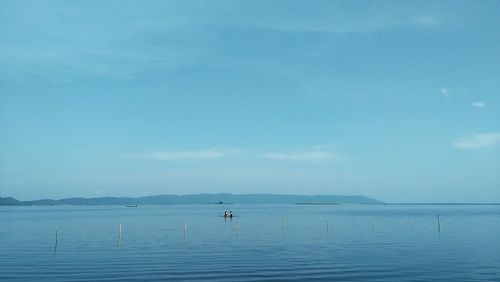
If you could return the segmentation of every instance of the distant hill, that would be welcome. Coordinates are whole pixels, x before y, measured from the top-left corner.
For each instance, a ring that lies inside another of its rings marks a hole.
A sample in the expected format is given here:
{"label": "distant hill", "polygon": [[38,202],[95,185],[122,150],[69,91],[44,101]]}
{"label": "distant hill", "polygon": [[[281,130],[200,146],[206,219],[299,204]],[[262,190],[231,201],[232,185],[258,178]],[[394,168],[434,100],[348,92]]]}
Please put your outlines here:
{"label": "distant hill", "polygon": [[230,194],[223,193],[219,194],[203,194],[181,195],[159,195],[135,198],[123,197],[74,198],[68,198],[57,200],[45,199],[30,201],[22,201],[9,197],[0,198],[0,206],[43,205],[139,205],[162,204],[215,204],[219,203],[250,204],[383,204],[380,201],[363,196],[325,195],[294,195],[272,194]]}

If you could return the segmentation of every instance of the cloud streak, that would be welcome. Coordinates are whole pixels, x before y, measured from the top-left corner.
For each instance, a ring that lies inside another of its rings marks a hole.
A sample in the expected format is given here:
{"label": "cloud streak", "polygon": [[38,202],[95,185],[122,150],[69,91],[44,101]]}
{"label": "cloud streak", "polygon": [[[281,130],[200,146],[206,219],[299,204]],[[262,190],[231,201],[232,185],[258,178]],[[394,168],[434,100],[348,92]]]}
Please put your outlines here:
{"label": "cloud streak", "polygon": [[274,30],[289,32],[314,33],[333,34],[341,34],[365,32],[376,32],[382,30],[398,28],[402,28],[410,26],[426,27],[428,28],[436,26],[440,23],[438,20],[429,16],[421,16],[408,19],[403,18],[369,17],[367,19],[355,20],[333,21],[324,21],[318,20],[310,22],[290,23],[282,23],[270,24],[268,27]]}
{"label": "cloud streak", "polygon": [[500,133],[489,133],[487,134],[477,134],[460,138],[455,141],[451,144],[453,148],[464,150],[473,150],[496,145],[500,143]]}
{"label": "cloud streak", "polygon": [[303,163],[326,163],[333,160],[335,156],[331,152],[324,150],[320,148],[313,148],[306,150],[302,151],[288,152],[268,152],[263,154],[263,158],[270,160],[276,160],[296,162]]}
{"label": "cloud streak", "polygon": [[480,101],[475,102],[471,103],[471,106],[478,108],[485,108],[487,106],[486,102]]}
{"label": "cloud streak", "polygon": [[449,90],[450,89],[445,88],[441,88],[440,91],[441,94],[446,98],[450,98],[451,95],[449,94],[451,94]]}
{"label": "cloud streak", "polygon": [[336,156],[333,152],[327,150],[320,146],[291,151],[267,151],[236,149],[228,149],[220,147],[195,150],[162,150],[143,154],[129,155],[126,157],[137,159],[160,161],[190,161],[199,160],[204,161],[217,160],[227,158],[241,157],[247,159],[256,159],[272,161],[282,161],[300,163],[326,163],[334,160]]}
{"label": "cloud streak", "polygon": [[210,149],[197,150],[175,151],[159,151],[147,154],[133,156],[137,158],[150,160],[169,161],[194,160],[211,160],[220,159],[234,154],[234,152],[227,150],[219,148],[208,148]]}

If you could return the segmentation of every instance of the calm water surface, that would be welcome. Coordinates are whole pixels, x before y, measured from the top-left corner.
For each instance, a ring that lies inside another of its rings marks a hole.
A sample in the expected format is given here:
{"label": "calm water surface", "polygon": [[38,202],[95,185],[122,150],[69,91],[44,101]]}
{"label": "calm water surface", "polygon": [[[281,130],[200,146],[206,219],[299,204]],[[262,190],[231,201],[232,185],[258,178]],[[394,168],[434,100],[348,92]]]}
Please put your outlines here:
{"label": "calm water surface", "polygon": [[[367,281],[500,281],[500,206],[354,206],[259,205],[167,205],[130,208],[118,206],[90,207],[61,206],[53,207],[0,207],[0,279],[16,281],[90,281],[163,280],[264,281],[268,280]],[[237,216],[227,221],[221,216],[227,208]],[[438,213],[441,224],[439,233],[437,221]],[[118,234],[122,223],[122,236]],[[57,244],[55,239],[57,225]]]}

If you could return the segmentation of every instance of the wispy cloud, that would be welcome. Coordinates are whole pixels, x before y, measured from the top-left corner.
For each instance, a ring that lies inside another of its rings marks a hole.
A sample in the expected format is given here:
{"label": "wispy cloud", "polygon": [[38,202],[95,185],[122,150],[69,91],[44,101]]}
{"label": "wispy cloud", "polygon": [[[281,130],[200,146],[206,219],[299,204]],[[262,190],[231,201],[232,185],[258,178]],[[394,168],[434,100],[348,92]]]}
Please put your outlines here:
{"label": "wispy cloud", "polygon": [[[367,9],[368,11],[364,13],[351,13],[351,11],[343,11],[343,8],[334,3],[330,3],[323,6],[314,12],[314,17],[298,20],[291,20],[286,17],[277,17],[260,19],[258,25],[270,28],[275,30],[287,32],[312,33],[333,34],[361,33],[382,31],[387,30],[411,28],[415,27],[426,28],[433,28],[446,23],[442,15],[429,14],[427,10],[419,12],[413,11],[379,9]],[[301,10],[301,7],[296,8]]]}
{"label": "wispy cloud", "polygon": [[487,106],[486,102],[480,101],[475,102],[471,103],[472,106],[478,108],[485,108]]}
{"label": "wispy cloud", "polygon": [[307,163],[325,163],[330,161],[334,159],[334,154],[328,151],[321,147],[315,147],[305,150],[289,152],[268,152],[263,154],[264,159],[277,160],[290,161],[294,162]]}
{"label": "wispy cloud", "polygon": [[111,49],[101,48],[100,50],[83,47],[69,47],[53,46],[48,49],[39,48],[35,50],[31,47],[24,47],[8,48],[0,46],[0,53],[5,55],[0,61],[0,75],[12,79],[20,75],[31,75],[47,81],[71,81],[91,77],[103,77],[115,79],[131,79],[136,74],[148,69],[170,69],[185,65],[192,65],[201,54],[192,49],[177,50],[173,47],[145,52],[131,48]]}
{"label": "wispy cloud", "polygon": [[340,34],[364,32],[374,32],[382,30],[398,28],[399,27],[413,26],[426,27],[434,27],[440,23],[435,18],[424,16],[420,16],[413,19],[402,19],[382,17],[375,17],[359,20],[355,20],[332,22],[317,21],[294,23],[286,23],[270,25],[269,27],[273,29],[288,32],[315,33],[336,34]]}
{"label": "wispy cloud", "polygon": [[235,154],[235,152],[233,151],[220,148],[211,148],[207,149],[197,150],[175,151],[159,151],[151,153],[139,155],[135,155],[132,157],[143,159],[153,160],[168,161],[191,160],[210,160],[219,159]]}
{"label": "wispy cloud", "polygon": [[127,158],[162,161],[175,161],[198,160],[215,160],[225,158],[229,158],[240,157],[246,159],[277,160],[301,163],[326,163],[332,161],[337,156],[322,145],[303,149],[299,149],[291,151],[266,151],[255,149],[231,149],[220,147],[195,150],[163,150],[142,154],[126,155]]}
{"label": "wispy cloud", "polygon": [[477,134],[459,138],[450,145],[455,148],[465,150],[472,150],[495,145],[500,143],[500,133],[489,133],[485,134]]}
{"label": "wispy cloud", "polygon": [[[19,82],[34,78],[38,81],[59,82],[71,82],[89,78],[129,80],[151,70],[169,70],[184,66],[191,66],[211,53],[210,40],[202,31],[196,29],[199,17],[191,18],[179,15],[179,9],[171,8],[171,3],[162,2],[140,3],[123,3],[118,10],[112,3],[101,3],[100,9],[95,9],[91,3],[66,2],[56,6],[39,1],[28,8],[21,3],[6,3],[4,10],[20,11],[13,17],[2,17],[2,41],[0,45],[0,79]],[[29,13],[32,8],[36,15]],[[191,32],[182,32],[187,28]]]}
{"label": "wispy cloud", "polygon": [[450,98],[451,94],[449,89],[445,88],[441,88],[440,91],[441,94],[446,98]]}
{"label": "wispy cloud", "polygon": [[426,15],[422,15],[414,18],[412,22],[413,23],[418,26],[425,27],[433,27],[441,23],[440,22],[436,17],[434,17]]}

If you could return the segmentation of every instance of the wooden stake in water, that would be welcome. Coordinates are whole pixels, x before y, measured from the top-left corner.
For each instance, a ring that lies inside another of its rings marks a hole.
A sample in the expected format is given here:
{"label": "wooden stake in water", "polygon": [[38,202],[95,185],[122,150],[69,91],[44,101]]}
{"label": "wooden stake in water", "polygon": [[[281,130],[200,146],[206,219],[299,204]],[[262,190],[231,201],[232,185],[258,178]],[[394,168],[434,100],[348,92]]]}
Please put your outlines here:
{"label": "wooden stake in water", "polygon": [[240,238],[239,237],[239,233],[240,225],[238,220],[236,223],[236,239]]}
{"label": "wooden stake in water", "polygon": [[55,230],[55,241],[53,253],[54,257],[56,255],[58,243],[58,228],[56,225]]}
{"label": "wooden stake in water", "polygon": [[122,224],[119,224],[119,230],[118,245],[118,251],[122,250],[121,249],[122,232]]}
{"label": "wooden stake in water", "polygon": [[412,232],[413,230],[413,222],[411,218],[410,220],[410,226]]}
{"label": "wooden stake in water", "polygon": [[283,216],[283,239],[287,238],[286,237],[286,218],[287,217]]}
{"label": "wooden stake in water", "polygon": [[437,215],[437,221],[438,231],[440,234],[441,229],[440,224],[440,215]]}
{"label": "wooden stake in water", "polygon": [[328,219],[327,221],[326,219],[326,231],[328,234],[329,230]]}

